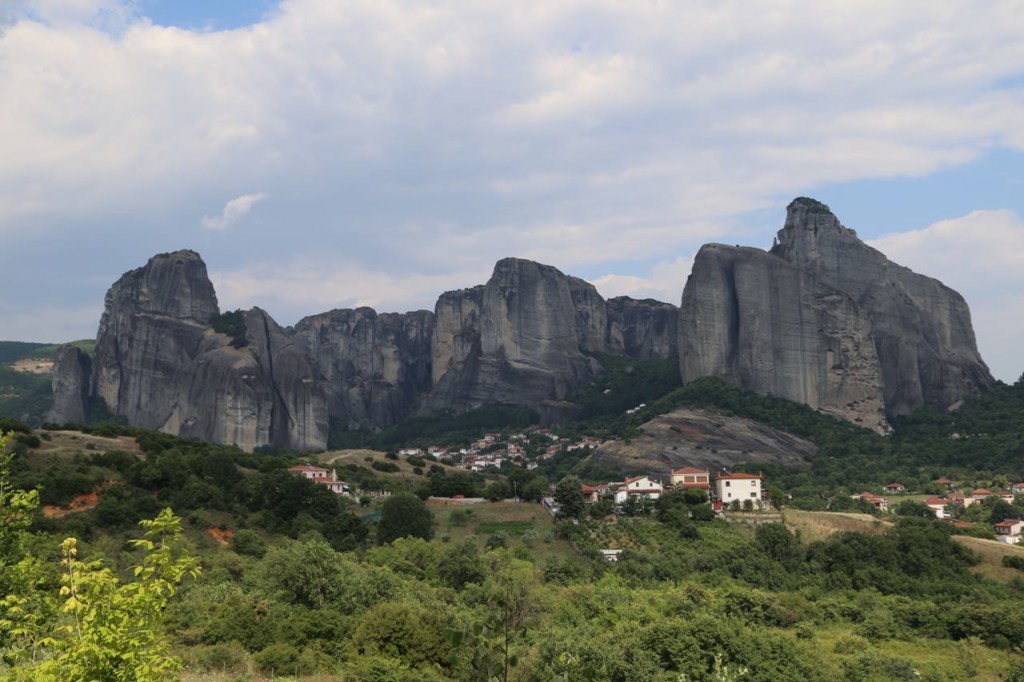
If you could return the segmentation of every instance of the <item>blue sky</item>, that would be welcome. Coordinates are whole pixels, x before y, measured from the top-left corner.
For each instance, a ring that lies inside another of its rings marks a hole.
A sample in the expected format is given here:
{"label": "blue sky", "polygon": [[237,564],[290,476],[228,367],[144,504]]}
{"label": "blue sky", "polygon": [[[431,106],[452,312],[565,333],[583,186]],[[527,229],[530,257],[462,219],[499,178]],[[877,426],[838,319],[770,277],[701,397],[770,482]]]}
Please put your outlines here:
{"label": "blue sky", "polygon": [[768,247],[793,196],[810,195],[830,205],[841,221],[894,260],[960,290],[971,306],[980,348],[997,377],[1012,382],[1024,369],[1017,350],[1024,324],[1024,19],[1014,3],[959,0],[913,6],[870,0],[791,0],[785,3],[609,0],[434,0],[316,0],[199,2],[159,0],[0,0],[0,238],[0,264],[12,284],[0,289],[0,339],[59,341],[94,336],[107,287],[157,252],[191,247],[204,255],[223,309],[264,307],[283,325],[331,308],[369,305],[383,311],[431,308],[440,291],[482,283],[501,256],[531,257],[592,281],[606,297],[623,294],[678,302],[694,253],[708,240]]}

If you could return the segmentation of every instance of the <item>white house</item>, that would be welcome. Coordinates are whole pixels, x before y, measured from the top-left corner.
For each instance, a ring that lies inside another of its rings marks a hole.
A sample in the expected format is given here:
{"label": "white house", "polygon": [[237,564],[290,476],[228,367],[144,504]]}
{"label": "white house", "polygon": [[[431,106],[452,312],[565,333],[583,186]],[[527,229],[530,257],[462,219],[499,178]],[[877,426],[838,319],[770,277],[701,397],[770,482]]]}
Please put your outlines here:
{"label": "white house", "polygon": [[872,505],[876,511],[884,512],[888,510],[887,501],[885,497],[875,495],[865,490],[864,492],[851,495],[851,499],[860,499]]}
{"label": "white house", "polygon": [[735,474],[719,474],[715,480],[715,495],[724,504],[730,504],[735,501],[743,502],[750,499],[756,508],[763,505],[763,476],[759,474],[733,473]]}
{"label": "white house", "polygon": [[657,500],[663,492],[663,486],[659,482],[651,480],[646,476],[639,476],[626,479],[616,491],[614,499],[617,504],[623,504],[630,498],[644,498],[650,500]]}
{"label": "white house", "polygon": [[923,502],[935,515],[937,519],[944,519],[948,516],[945,510],[946,506],[952,502],[945,498],[928,497]]}
{"label": "white house", "polygon": [[325,468],[308,465],[299,465],[288,468],[290,472],[299,474],[308,479],[325,486],[332,492],[341,495],[350,495],[350,490],[349,486],[344,480],[337,479],[335,470],[329,471]]}
{"label": "white house", "polygon": [[1024,529],[1024,520],[1018,519],[1008,519],[994,524],[997,541],[1010,544],[1020,544],[1021,534]]}

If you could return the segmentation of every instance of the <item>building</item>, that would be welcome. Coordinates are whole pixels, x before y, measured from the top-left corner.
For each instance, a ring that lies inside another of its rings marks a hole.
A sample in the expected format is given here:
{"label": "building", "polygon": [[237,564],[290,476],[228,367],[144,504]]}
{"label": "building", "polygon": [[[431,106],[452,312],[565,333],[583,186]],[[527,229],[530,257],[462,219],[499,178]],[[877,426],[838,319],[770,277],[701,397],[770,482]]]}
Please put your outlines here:
{"label": "building", "polygon": [[1018,519],[1006,519],[993,525],[997,540],[1004,543],[1011,544],[1019,544],[1020,542],[1022,529],[1024,529],[1024,520]]}
{"label": "building", "polygon": [[946,512],[946,506],[950,504],[950,500],[943,498],[929,497],[922,501],[935,515],[937,519],[944,519],[948,516]]}
{"label": "building", "polygon": [[883,512],[888,511],[887,500],[885,497],[875,495],[867,491],[860,493],[851,495],[851,499],[860,499],[870,504],[876,511]]}
{"label": "building", "polygon": [[889,493],[901,493],[906,491],[906,487],[901,483],[897,482],[893,482],[884,486],[885,491]]}
{"label": "building", "polygon": [[680,487],[686,489],[700,489],[710,493],[711,489],[710,476],[710,471],[700,469],[693,467],[685,467],[683,468],[671,471],[671,477],[670,481],[673,486]]}
{"label": "building", "polygon": [[337,479],[335,470],[328,471],[326,468],[308,465],[299,465],[288,468],[288,471],[301,475],[306,478],[327,487],[330,491],[340,495],[350,495],[351,491],[349,486],[344,480]]}
{"label": "building", "polygon": [[663,487],[661,483],[652,480],[646,476],[637,476],[625,480],[616,490],[614,499],[617,504],[622,504],[631,498],[641,498],[649,500],[657,500],[663,492]]}
{"label": "building", "polygon": [[736,501],[742,503],[747,500],[751,500],[756,507],[763,506],[763,475],[757,474],[733,473],[735,474],[719,474],[715,480],[715,497],[724,504],[730,504]]}

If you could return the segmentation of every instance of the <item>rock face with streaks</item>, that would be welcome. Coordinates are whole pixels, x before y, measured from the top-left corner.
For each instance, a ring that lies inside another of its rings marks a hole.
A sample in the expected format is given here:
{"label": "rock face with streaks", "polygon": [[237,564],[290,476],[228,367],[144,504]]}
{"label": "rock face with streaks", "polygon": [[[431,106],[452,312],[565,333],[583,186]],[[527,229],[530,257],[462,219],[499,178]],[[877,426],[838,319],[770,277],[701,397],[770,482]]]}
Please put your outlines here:
{"label": "rock face with streaks", "polygon": [[537,406],[544,399],[561,399],[573,389],[590,380],[601,367],[581,351],[603,346],[603,301],[591,285],[565,275],[553,267],[509,257],[498,262],[489,281],[482,287],[442,294],[437,304],[432,358],[434,385],[426,409],[448,409],[460,411],[492,403]]}
{"label": "rock face with streaks", "polygon": [[76,422],[83,423],[87,421],[91,368],[91,362],[89,354],[74,346],[69,345],[60,347],[55,358],[51,384],[55,400],[45,419],[49,422],[58,423]]}
{"label": "rock face with streaks", "polygon": [[854,232],[842,226],[825,204],[801,197],[789,205],[787,219],[771,251],[711,244],[700,249],[684,291],[680,316],[680,364],[684,382],[705,374],[722,377],[746,388],[799,401],[883,432],[887,427],[887,415],[905,414],[924,404],[946,409],[966,396],[988,387],[994,381],[977,351],[967,305],[959,295],[936,280],[911,272],[860,241]]}
{"label": "rock face with streaks", "polygon": [[[313,367],[307,356],[266,313],[256,308],[243,315],[246,345],[237,348],[227,336],[215,332],[210,325],[219,314],[216,297],[201,257],[190,250],[155,256],[143,267],[125,274],[107,293],[105,311],[100,322],[88,394],[91,399],[102,399],[114,414],[125,417],[129,423],[178,435],[240,446],[247,451],[266,444],[300,450],[319,449],[326,446],[327,426],[326,404]],[[54,421],[70,421],[73,414],[66,406],[68,390],[55,390]],[[70,354],[61,353],[59,374],[74,361]]]}
{"label": "rock face with streaks", "polygon": [[327,397],[328,410],[332,417],[343,419],[350,428],[384,428],[414,415],[431,385],[431,341],[434,330],[434,314],[428,311],[416,311],[403,314],[377,313],[371,308],[336,310],[304,318],[294,328],[294,338],[306,351],[317,369]]}
{"label": "rock face with streaks", "polygon": [[673,305],[650,299],[638,300],[623,296],[610,299],[606,302],[608,324],[606,346],[610,352],[642,359],[665,359],[676,355],[678,351],[678,334],[679,308]]}

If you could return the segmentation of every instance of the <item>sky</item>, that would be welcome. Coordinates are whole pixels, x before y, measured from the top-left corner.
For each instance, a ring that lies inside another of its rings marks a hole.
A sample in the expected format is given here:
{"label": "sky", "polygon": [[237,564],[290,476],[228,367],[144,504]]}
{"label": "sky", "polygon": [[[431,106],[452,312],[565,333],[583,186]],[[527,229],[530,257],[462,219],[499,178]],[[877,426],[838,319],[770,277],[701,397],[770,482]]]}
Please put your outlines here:
{"label": "sky", "polygon": [[0,0],[0,339],[51,342],[94,337],[108,286],[155,254],[189,247],[204,256],[222,310],[260,306],[284,326],[329,309],[369,305],[381,312],[431,308],[440,292],[484,283],[498,258],[531,258],[593,282],[604,296],[650,297],[678,304],[695,252],[707,241],[769,247],[794,196],[810,196],[828,204],[843,223],[895,261],[957,289],[970,304],[980,351],[996,377],[1012,383],[1024,370],[1018,349],[1024,331],[1024,23],[1020,1],[736,0],[253,0]]}

